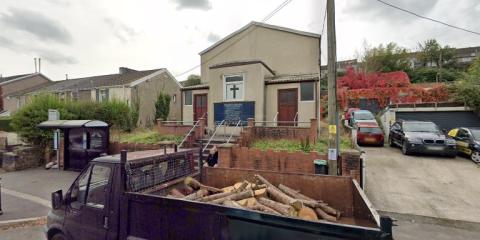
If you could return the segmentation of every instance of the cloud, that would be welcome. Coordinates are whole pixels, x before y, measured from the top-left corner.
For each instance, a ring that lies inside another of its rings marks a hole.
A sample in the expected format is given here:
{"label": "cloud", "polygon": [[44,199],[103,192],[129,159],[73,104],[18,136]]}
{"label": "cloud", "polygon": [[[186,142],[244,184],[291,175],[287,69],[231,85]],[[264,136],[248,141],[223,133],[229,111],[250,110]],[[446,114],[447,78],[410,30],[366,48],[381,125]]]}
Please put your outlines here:
{"label": "cloud", "polygon": [[128,42],[138,35],[138,31],[137,33],[132,27],[130,27],[119,21],[111,18],[105,18],[104,21],[111,29],[115,36],[116,37],[124,43]]}
{"label": "cloud", "polygon": [[29,33],[33,35],[42,40],[51,41],[60,43],[64,44],[68,44],[72,43],[73,39],[69,31],[60,23],[46,16],[39,12],[23,9],[13,8],[9,9],[10,14],[6,14],[4,13],[0,14],[0,22],[9,27]]}
{"label": "cloud", "polygon": [[177,8],[178,10],[185,9],[193,9],[208,10],[212,8],[211,4],[209,0],[172,0],[173,2],[177,4]]}
{"label": "cloud", "polygon": [[[347,6],[344,10],[345,15],[355,16],[363,18],[368,18],[365,20],[375,21],[382,20],[392,22],[410,22],[419,19],[411,15],[383,4],[377,1],[373,0],[358,0],[354,1],[349,1]],[[439,0],[425,0],[421,1],[415,0],[386,0],[386,2],[405,9],[410,10],[418,14],[422,15],[426,15],[434,9]]]}
{"label": "cloud", "polygon": [[56,64],[74,64],[78,62],[75,58],[71,56],[65,55],[57,50],[56,49],[44,48],[35,47],[28,45],[19,44],[5,37],[0,36],[0,47],[13,51],[16,53],[20,53],[32,55],[40,57],[45,60],[51,63]]}
{"label": "cloud", "polygon": [[207,40],[210,42],[216,42],[220,40],[221,38],[220,36],[214,33],[210,32],[208,36],[207,35]]}

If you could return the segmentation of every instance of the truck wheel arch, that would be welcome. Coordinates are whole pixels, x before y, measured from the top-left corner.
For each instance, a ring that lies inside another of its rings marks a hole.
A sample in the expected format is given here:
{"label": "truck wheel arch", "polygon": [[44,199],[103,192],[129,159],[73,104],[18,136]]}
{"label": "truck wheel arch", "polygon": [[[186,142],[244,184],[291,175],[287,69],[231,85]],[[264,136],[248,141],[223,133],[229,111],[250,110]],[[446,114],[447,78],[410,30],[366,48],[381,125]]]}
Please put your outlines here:
{"label": "truck wheel arch", "polygon": [[61,229],[57,228],[53,228],[49,229],[47,233],[48,239],[49,240],[50,240],[54,237],[53,236],[59,233],[63,233],[65,236],[65,234]]}

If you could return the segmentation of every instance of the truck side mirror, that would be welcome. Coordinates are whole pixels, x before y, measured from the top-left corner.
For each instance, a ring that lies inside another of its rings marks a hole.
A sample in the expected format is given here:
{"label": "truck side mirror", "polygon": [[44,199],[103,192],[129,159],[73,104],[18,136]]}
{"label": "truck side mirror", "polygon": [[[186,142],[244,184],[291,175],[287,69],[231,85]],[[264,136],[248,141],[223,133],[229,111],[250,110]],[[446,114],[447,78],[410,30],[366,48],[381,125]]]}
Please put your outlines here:
{"label": "truck side mirror", "polygon": [[58,190],[58,191],[52,193],[51,197],[52,199],[52,209],[58,209],[62,206],[63,200],[63,192],[62,190]]}

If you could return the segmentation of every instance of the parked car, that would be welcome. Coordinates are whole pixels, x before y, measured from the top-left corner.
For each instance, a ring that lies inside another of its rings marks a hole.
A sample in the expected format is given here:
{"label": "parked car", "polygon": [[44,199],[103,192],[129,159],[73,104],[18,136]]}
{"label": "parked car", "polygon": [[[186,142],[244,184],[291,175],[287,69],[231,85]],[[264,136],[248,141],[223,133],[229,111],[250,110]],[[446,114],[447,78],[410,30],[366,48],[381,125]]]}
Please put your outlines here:
{"label": "parked car", "polygon": [[384,134],[376,122],[375,123],[369,122],[358,122],[355,127],[357,130],[357,143],[360,145],[372,145],[383,146],[384,144]]}
{"label": "parked car", "polygon": [[354,127],[356,123],[363,122],[373,122],[377,123],[375,117],[370,111],[366,110],[356,110],[351,113],[351,117],[350,126]]}
{"label": "parked car", "polygon": [[466,128],[462,127],[460,128],[456,128],[449,131],[448,135],[456,140],[457,152],[463,155],[469,156],[471,160],[477,163],[480,163],[480,128]]}
{"label": "parked car", "polygon": [[401,146],[403,155],[407,155],[415,153],[426,153],[437,154],[447,156],[452,158],[456,156],[456,143],[454,139],[446,136],[435,123],[427,121],[397,121],[391,126],[389,134],[389,142],[390,146]]}
{"label": "parked car", "polygon": [[358,108],[348,108],[345,112],[344,116],[344,120],[346,121],[349,126],[354,126],[350,123],[352,112],[354,111],[361,110]]}

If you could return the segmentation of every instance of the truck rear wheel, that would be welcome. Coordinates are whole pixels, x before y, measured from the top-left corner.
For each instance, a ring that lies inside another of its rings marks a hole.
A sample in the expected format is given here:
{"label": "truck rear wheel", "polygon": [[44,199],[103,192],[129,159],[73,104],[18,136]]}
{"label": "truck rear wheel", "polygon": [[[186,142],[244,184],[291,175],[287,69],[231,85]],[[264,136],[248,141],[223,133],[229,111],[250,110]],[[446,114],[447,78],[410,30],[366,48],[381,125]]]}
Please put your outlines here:
{"label": "truck rear wheel", "polygon": [[57,233],[49,240],[67,240],[66,236],[62,233],[60,232],[58,233]]}

